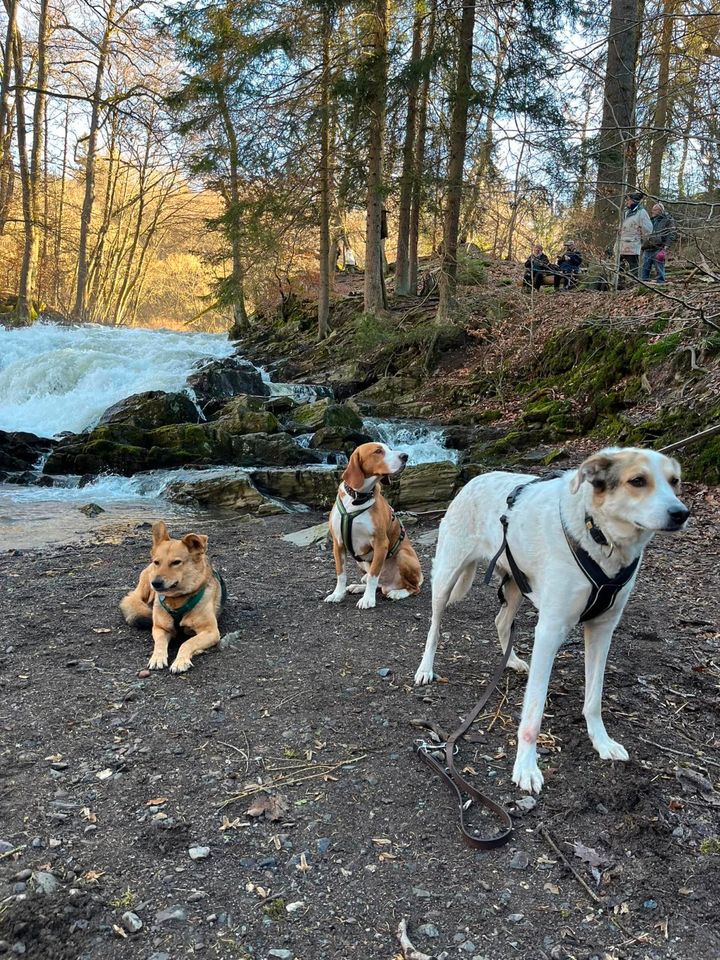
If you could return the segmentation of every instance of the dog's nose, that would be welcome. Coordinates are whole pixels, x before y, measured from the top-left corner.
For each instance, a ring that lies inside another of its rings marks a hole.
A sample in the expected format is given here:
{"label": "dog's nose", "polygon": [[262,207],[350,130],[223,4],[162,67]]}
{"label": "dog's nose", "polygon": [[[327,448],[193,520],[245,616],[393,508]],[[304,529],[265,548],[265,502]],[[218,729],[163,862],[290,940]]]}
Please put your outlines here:
{"label": "dog's nose", "polygon": [[403,453],[399,454],[399,459],[404,463],[406,463],[409,457],[410,456],[406,453]]}
{"label": "dog's nose", "polygon": [[161,578],[156,578],[151,581],[152,587],[157,590],[163,589],[164,585],[164,580]]}
{"label": "dog's nose", "polygon": [[678,526],[678,527],[685,523],[691,513],[687,508],[683,507],[669,509],[668,513],[670,518],[674,525]]}

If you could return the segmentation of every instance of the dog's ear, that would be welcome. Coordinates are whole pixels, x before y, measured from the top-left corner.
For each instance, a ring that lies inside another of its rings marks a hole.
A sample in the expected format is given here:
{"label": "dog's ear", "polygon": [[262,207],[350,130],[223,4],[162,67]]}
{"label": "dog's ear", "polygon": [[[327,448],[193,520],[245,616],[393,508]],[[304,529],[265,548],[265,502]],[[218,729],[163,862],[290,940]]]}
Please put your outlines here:
{"label": "dog's ear", "polygon": [[362,469],[361,462],[359,455],[356,450],[351,456],[347,466],[343,473],[342,478],[351,488],[357,490],[361,488],[365,480],[365,475]]}
{"label": "dog's ear", "polygon": [[204,553],[207,547],[208,540],[208,536],[194,533],[189,533],[182,538],[183,543],[191,553]]}
{"label": "dog's ear", "polygon": [[152,526],[152,534],[153,548],[162,542],[170,540],[170,536],[166,525],[164,521],[157,521]]}
{"label": "dog's ear", "polygon": [[576,494],[584,481],[589,481],[597,492],[601,492],[606,489],[608,473],[613,463],[612,456],[600,453],[587,458],[580,466],[571,481],[570,488],[571,493]]}

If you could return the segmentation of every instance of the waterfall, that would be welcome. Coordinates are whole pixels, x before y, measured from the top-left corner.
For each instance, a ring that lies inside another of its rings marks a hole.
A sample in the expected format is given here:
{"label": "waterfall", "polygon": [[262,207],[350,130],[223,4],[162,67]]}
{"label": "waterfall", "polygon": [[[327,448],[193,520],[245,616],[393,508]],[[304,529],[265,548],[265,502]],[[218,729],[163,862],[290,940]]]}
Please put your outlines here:
{"label": "waterfall", "polygon": [[0,328],[0,429],[8,431],[27,431],[43,437],[53,437],[65,431],[78,432],[92,425],[109,406],[130,395],[150,390],[178,391],[184,389],[186,379],[199,360],[222,358],[233,354],[233,347],[226,337],[219,335],[96,325],[64,326],[48,323],[37,323],[30,327],[17,329]]}
{"label": "waterfall", "polygon": [[395,449],[409,453],[409,464],[416,464],[443,461],[457,462],[459,454],[457,450],[448,449],[445,445],[444,429],[440,426],[419,420],[365,418],[364,429],[369,435]]}

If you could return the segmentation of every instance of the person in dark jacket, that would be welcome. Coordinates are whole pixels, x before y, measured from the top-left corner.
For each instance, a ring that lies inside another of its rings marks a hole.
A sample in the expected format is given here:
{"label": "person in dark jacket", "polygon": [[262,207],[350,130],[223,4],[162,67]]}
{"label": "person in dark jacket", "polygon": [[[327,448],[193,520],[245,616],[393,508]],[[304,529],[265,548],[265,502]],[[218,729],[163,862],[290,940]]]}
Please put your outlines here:
{"label": "person in dark jacket", "polygon": [[644,242],[642,247],[643,259],[641,279],[646,282],[650,280],[652,268],[655,268],[657,284],[664,284],[666,280],[665,269],[667,250],[676,239],[676,226],[674,220],[666,211],[662,203],[658,202],[653,207],[651,213],[652,233]]}
{"label": "person in dark jacket", "polygon": [[528,289],[532,286],[535,290],[539,290],[545,275],[549,275],[553,273],[553,269],[547,256],[543,251],[543,247],[539,244],[535,244],[532,248],[532,252],[525,262],[525,273],[523,281],[523,288]]}
{"label": "person in dark jacket", "polygon": [[574,288],[577,284],[578,277],[582,263],[582,255],[577,249],[574,241],[566,241],[564,251],[557,257],[557,268],[554,278],[554,290],[558,292],[562,285],[563,289]]}

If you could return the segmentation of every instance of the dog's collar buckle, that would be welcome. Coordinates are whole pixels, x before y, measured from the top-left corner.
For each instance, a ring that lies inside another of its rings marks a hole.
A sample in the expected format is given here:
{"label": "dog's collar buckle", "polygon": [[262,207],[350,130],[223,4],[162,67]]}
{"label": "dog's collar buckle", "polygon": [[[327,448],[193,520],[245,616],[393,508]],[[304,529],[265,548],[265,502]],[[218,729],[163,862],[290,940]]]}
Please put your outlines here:
{"label": "dog's collar buckle", "polygon": [[585,526],[594,542],[602,546],[610,546],[610,543],[600,528],[595,523],[593,517],[589,514],[585,514]]}
{"label": "dog's collar buckle", "polygon": [[346,481],[343,481],[343,487],[345,491],[352,499],[352,505],[355,506],[361,505],[370,501],[374,496],[375,490],[374,486],[370,491],[365,492],[356,490],[349,485]]}

